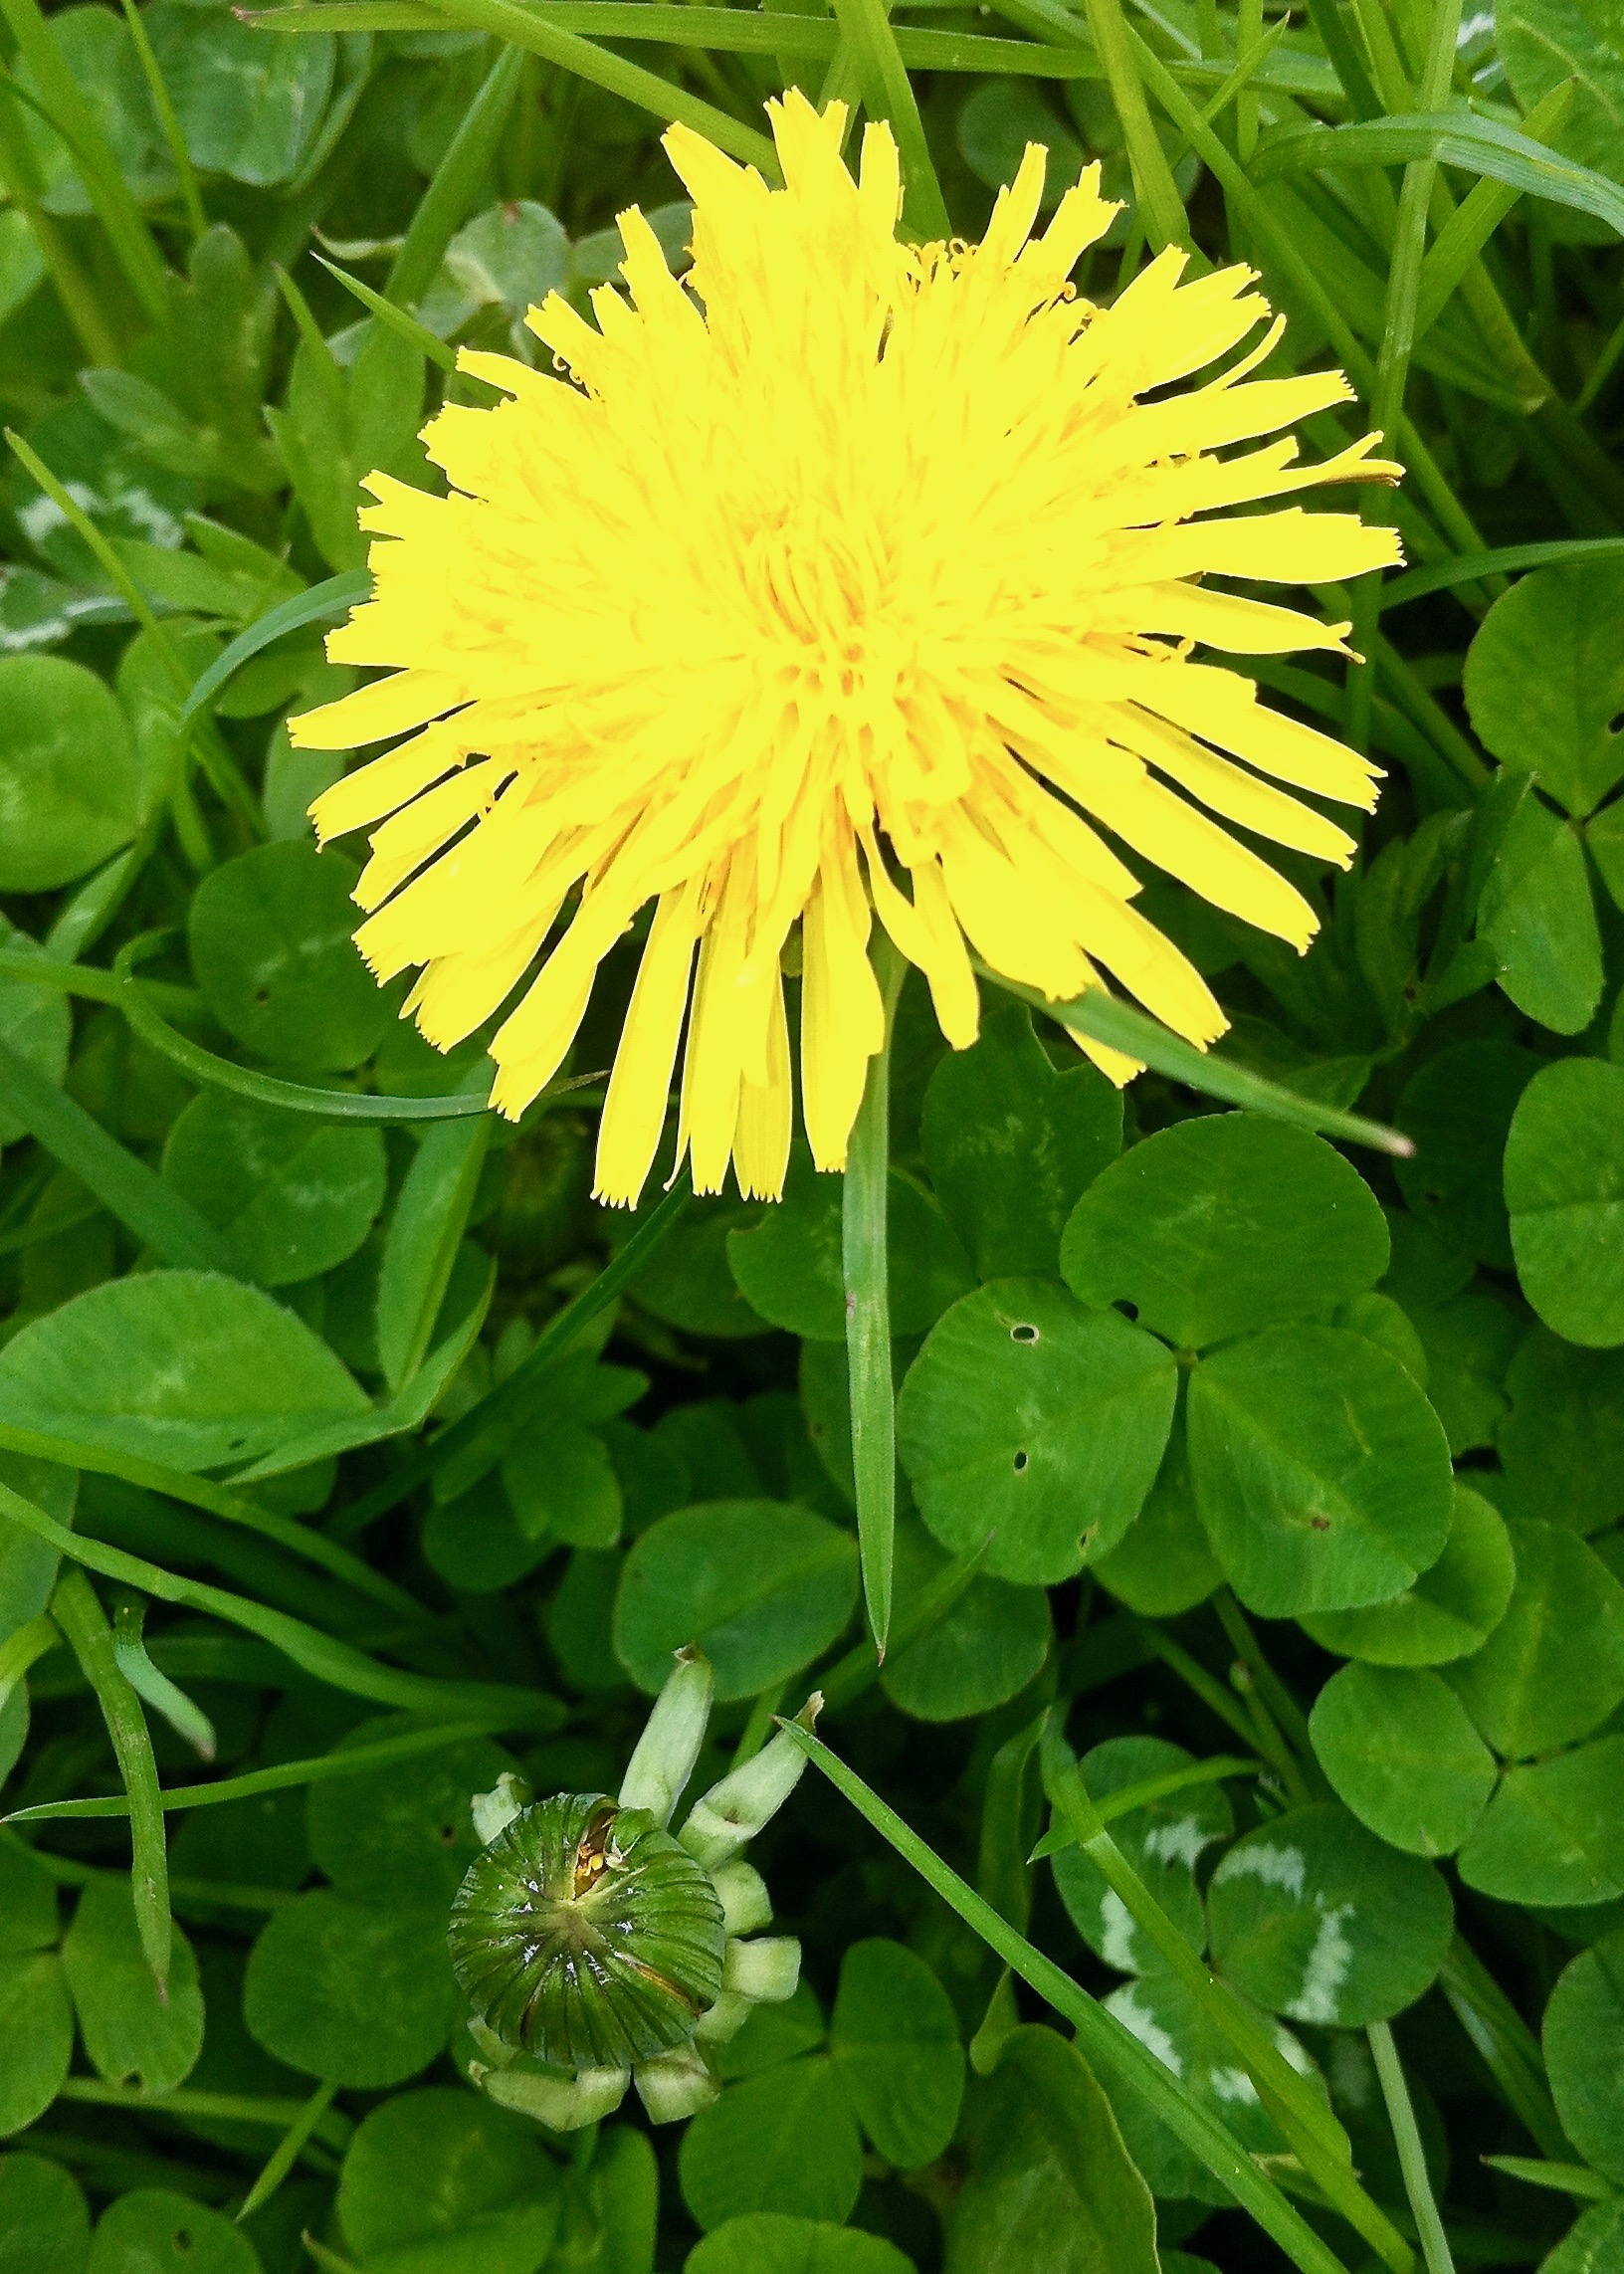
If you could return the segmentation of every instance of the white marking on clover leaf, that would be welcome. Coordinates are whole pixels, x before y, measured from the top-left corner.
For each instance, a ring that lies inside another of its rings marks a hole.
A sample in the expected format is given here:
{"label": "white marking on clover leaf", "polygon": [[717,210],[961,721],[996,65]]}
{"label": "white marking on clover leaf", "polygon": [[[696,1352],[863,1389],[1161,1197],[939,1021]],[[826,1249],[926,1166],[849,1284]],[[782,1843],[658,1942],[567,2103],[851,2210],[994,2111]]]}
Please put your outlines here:
{"label": "white marking on clover leaf", "polygon": [[1223,1834],[1204,1824],[1194,1814],[1149,1826],[1141,1838],[1142,1852],[1162,1863],[1177,1861],[1192,1870],[1206,1847]]}
{"label": "white marking on clover leaf", "polygon": [[1221,2067],[1211,2070],[1209,2080],[1212,2094],[1220,2103],[1244,2105],[1250,2107],[1259,2106],[1259,2096],[1252,2079],[1244,2069],[1237,2067]]}
{"label": "white marking on clover leaf", "polygon": [[1135,1932],[1133,1920],[1118,1895],[1109,1888],[1102,1899],[1100,1955],[1105,1963],[1124,1972],[1136,1972],[1139,1963],[1135,1956]]}
{"label": "white marking on clover leaf", "polygon": [[1256,1877],[1266,1885],[1278,1887],[1295,1898],[1302,1898],[1306,1879],[1306,1858],[1303,1851],[1292,1845],[1242,1844],[1232,1850],[1219,1866],[1215,1879],[1227,1880],[1244,1876]]}
{"label": "white marking on clover leaf", "polygon": [[1139,1983],[1131,1983],[1113,1993],[1107,2001],[1109,2009],[1174,2076],[1183,2076],[1183,2064],[1172,2037],[1155,2019],[1152,2013],[1138,2003]]}
{"label": "white marking on clover leaf", "polygon": [[1354,1907],[1348,1903],[1325,1911],[1306,1964],[1302,1988],[1286,2010],[1295,2018],[1304,2022],[1333,2024],[1339,2017],[1338,1994],[1351,1969],[1355,1954],[1353,1945],[1345,1931],[1345,1923],[1354,1917]]}

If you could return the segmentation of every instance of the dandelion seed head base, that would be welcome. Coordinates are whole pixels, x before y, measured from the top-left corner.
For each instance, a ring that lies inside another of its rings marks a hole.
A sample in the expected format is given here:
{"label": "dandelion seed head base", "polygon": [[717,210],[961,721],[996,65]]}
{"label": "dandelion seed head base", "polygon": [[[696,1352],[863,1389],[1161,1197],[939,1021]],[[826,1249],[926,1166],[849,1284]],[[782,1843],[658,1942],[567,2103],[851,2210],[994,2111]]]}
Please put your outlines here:
{"label": "dandelion seed head base", "polygon": [[[494,1035],[495,1104],[516,1116],[561,1067],[605,954],[652,908],[599,1132],[597,1196],[633,1204],[654,1161],[681,1053],[679,1143],[699,1190],[782,1191],[795,1108],[783,951],[799,928],[801,1116],[817,1165],[839,1168],[885,1019],[867,948],[875,920],[925,977],[944,1036],[961,1049],[978,1031],[972,957],[1057,1001],[1112,980],[1203,1048],[1227,1022],[1199,973],[1133,907],[1143,864],[1305,950],[1317,924],[1307,900],[1227,826],[1345,866],[1353,841],[1295,790],[1369,809],[1377,770],[1340,743],[1260,704],[1251,680],[1197,655],[1344,649],[1346,629],[1203,581],[1330,582],[1398,561],[1396,534],[1346,514],[1234,511],[1324,484],[1396,479],[1368,436],[1320,466],[1301,466],[1289,425],[1350,397],[1340,373],[1254,379],[1281,326],[1205,385],[1179,385],[1240,346],[1269,315],[1245,267],[1182,282],[1183,256],[1164,252],[1105,310],[1074,296],[1070,272],[1115,216],[1091,167],[1035,239],[1046,153],[1032,146],[976,247],[899,243],[900,173],[889,130],[869,125],[856,180],[839,153],[845,112],[791,95],[768,106],[786,186],[775,190],[681,126],[665,142],[694,199],[693,269],[678,283],[640,213],[622,216],[627,292],[597,290],[592,325],[554,294],[527,317],[558,373],[464,349],[460,364],[509,397],[494,410],[448,406],[425,433],[451,489],[443,499],[370,475],[373,595],[327,643],[332,658],[393,673],[292,724],[297,744],[337,749],[407,735],[312,806],[320,838],[374,823],[357,941],[380,980],[419,965],[408,1009],[442,1049],[483,1025],[533,974]],[[1082,1044],[1118,1081],[1132,1062]]]}

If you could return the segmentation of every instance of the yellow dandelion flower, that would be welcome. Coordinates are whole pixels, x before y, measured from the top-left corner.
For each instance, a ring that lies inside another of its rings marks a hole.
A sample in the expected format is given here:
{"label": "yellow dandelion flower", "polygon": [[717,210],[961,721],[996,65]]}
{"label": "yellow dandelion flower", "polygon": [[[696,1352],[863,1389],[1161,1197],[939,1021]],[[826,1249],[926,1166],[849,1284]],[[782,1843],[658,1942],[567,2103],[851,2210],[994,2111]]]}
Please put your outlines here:
{"label": "yellow dandelion flower", "polygon": [[[698,1189],[778,1195],[792,1138],[793,1081],[782,964],[799,926],[799,1054],[805,1133],[820,1167],[840,1168],[884,1018],[868,947],[873,918],[926,978],[944,1037],[960,1049],[977,1034],[976,956],[1055,1001],[1114,979],[1169,1027],[1203,1047],[1227,1022],[1199,973],[1131,905],[1141,885],[1116,846],[1303,950],[1317,923],[1303,896],[1223,824],[1346,865],[1351,839],[1290,789],[1370,809],[1377,770],[1338,742],[1259,704],[1252,681],[1191,653],[1343,649],[1347,628],[1211,587],[1204,576],[1318,583],[1397,561],[1396,535],[1350,515],[1225,511],[1327,483],[1396,478],[1367,438],[1320,466],[1299,466],[1289,424],[1350,397],[1340,373],[1252,379],[1282,325],[1208,384],[1168,391],[1240,344],[1270,313],[1243,266],[1182,283],[1183,256],[1165,251],[1106,310],[1073,296],[1069,273],[1114,218],[1092,167],[1035,239],[1046,153],[1032,146],[977,247],[899,243],[899,153],[885,126],[867,127],[856,181],[839,152],[844,113],[792,95],[768,106],[786,187],[777,191],[682,126],[665,143],[694,200],[693,270],[678,283],[639,212],[621,217],[628,293],[594,292],[595,329],[554,294],[527,320],[567,377],[465,349],[461,365],[511,398],[493,409],[446,407],[425,437],[451,488],[444,499],[371,474],[374,594],[327,643],[333,659],[395,672],[293,724],[295,743],[337,749],[410,734],[324,794],[312,808],[321,839],[374,822],[357,942],[380,981],[422,965],[408,1005],[428,1040],[447,1049],[489,1019],[543,957],[492,1042],[495,1105],[516,1116],[556,1073],[578,1029],[601,959],[654,904],[602,1117],[595,1182],[603,1200],[635,1202],[657,1153],[685,1026],[678,1142]],[[1119,1081],[1133,1065],[1103,1048],[1090,1051]]]}

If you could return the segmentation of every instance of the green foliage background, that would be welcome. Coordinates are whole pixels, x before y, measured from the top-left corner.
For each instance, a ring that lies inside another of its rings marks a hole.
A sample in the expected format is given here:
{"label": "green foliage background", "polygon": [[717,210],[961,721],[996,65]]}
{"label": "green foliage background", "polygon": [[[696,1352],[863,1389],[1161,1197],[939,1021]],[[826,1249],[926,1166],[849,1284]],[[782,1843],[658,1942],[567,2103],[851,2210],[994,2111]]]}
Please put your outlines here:
{"label": "green foliage background", "polygon": [[[214,0],[0,5],[0,397],[15,435],[0,512],[0,2274],[1068,2274],[1540,2265],[1546,2274],[1624,2271],[1624,904],[1623,21],[1616,0],[1513,0],[1465,20],[1449,0],[1086,0],[660,6],[641,0],[338,0],[243,19]],[[436,1058],[353,955],[348,855],[314,852],[304,810],[346,760],[290,748],[284,717],[352,685],[319,638],[365,585],[355,481],[373,465],[428,482],[416,435],[462,341],[534,356],[523,308],[613,275],[615,211],[638,200],[680,261],[688,222],[657,140],[672,116],[761,158],[763,98],[791,81],[895,122],[913,227],[975,235],[1028,138],[1052,149],[1051,197],[1094,155],[1130,205],[1078,283],[1106,299],[1162,243],[1253,262],[1294,322],[1275,365],[1342,362],[1365,403],[1310,435],[1330,450],[1368,413],[1396,439],[1408,569],[1350,597],[1362,667],[1260,666],[1273,698],[1373,747],[1390,780],[1351,877],[1293,864],[1325,924],[1306,961],[1150,881],[1143,902],[1213,979],[1236,1023],[1213,1070],[1163,1048],[1123,1101],[1049,1020],[990,992],[981,1042],[945,1055],[916,983],[903,990],[891,1060],[890,1279],[900,1460],[894,1644],[880,1672],[861,1633],[838,1185],[798,1158],[781,1207],[655,1197],[630,1221],[588,1201],[593,1116],[638,948],[610,957],[565,1088],[509,1128],[486,1115],[479,1044]],[[674,1647],[698,1637],[717,1667],[712,1772],[821,1682],[828,1748],[761,1849],[804,1986],[723,2050],[721,2099],[683,2131],[544,2136],[473,2094],[444,1917],[474,1844],[467,1797],[515,1765],[544,1788],[610,1789]]]}

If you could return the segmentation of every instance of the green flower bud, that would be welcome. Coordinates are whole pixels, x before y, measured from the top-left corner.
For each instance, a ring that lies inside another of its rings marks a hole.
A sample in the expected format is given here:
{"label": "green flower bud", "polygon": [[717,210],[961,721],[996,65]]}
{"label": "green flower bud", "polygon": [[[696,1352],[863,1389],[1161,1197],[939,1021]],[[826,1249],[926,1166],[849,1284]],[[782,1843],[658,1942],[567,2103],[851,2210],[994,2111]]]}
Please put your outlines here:
{"label": "green flower bud", "polygon": [[703,1745],[712,1692],[711,1670],[701,1652],[682,1651],[632,1757],[618,1801],[599,1793],[557,1794],[533,1803],[510,1774],[473,1802],[474,1821],[485,1843],[454,1899],[448,1938],[453,1968],[474,2009],[469,2031],[485,2059],[470,2064],[469,2077],[493,2100],[561,2132],[591,2123],[611,2112],[634,2081],[654,2122],[676,2121],[704,2107],[720,2090],[705,2050],[733,2036],[757,2002],[788,1998],[799,1980],[799,1945],[791,1938],[739,1939],[770,1921],[771,1903],[762,1879],[735,1854],[773,1815],[797,1782],[805,1757],[781,1736],[698,1801],[679,1839],[665,1829]]}

